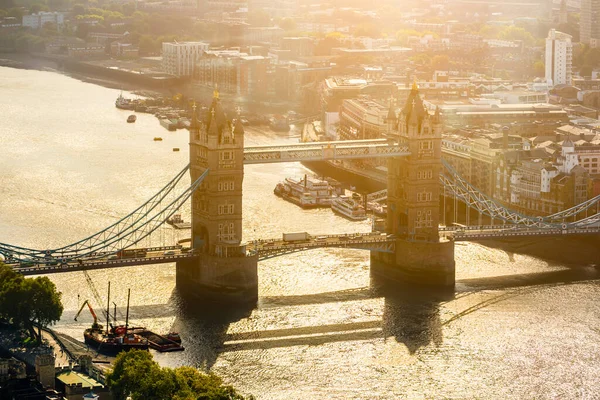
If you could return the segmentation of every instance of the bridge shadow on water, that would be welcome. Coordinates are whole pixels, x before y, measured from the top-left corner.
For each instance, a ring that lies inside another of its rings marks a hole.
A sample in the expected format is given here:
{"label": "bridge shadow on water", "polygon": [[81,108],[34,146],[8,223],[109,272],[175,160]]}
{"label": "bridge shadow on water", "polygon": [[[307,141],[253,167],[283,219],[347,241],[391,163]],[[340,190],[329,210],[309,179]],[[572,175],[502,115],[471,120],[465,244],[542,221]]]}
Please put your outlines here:
{"label": "bridge shadow on water", "polygon": [[[371,340],[393,340],[404,345],[411,355],[426,346],[440,346],[443,342],[443,329],[445,325],[470,313],[505,299],[533,290],[541,290],[546,287],[600,279],[600,271],[592,266],[551,271],[508,275],[495,277],[463,279],[457,282],[456,290],[448,292],[418,288],[373,279],[369,287],[306,295],[261,297],[257,305],[225,307],[221,305],[182,298],[175,289],[169,302],[170,312],[177,316],[172,328],[182,335],[188,356],[197,366],[210,370],[221,354],[227,352],[250,351],[264,351],[270,349],[297,346],[316,346],[329,343]],[[370,299],[383,299],[383,312],[374,320],[347,322],[278,329],[252,330],[244,332],[228,333],[232,324],[250,317],[255,308],[268,313],[270,309],[277,313],[277,308],[330,303],[357,302]],[[466,295],[489,290],[507,291],[470,307],[447,321],[441,319],[440,308],[443,304]],[[134,313],[165,314],[169,311],[155,305],[152,310],[140,307]]]}
{"label": "bridge shadow on water", "polygon": [[[243,351],[264,351],[270,349],[297,346],[316,346],[329,343],[371,340],[393,340],[404,345],[412,355],[421,348],[433,345],[440,346],[443,342],[443,332],[444,326],[471,313],[506,299],[549,287],[588,281],[600,281],[600,271],[592,267],[581,267],[551,271],[517,274],[493,277],[463,279],[457,282],[455,291],[443,293],[438,290],[428,290],[373,279],[369,287],[306,295],[261,297],[256,308],[268,313],[271,308],[276,313],[278,308],[331,303],[356,302],[372,299],[383,299],[383,312],[365,321],[337,323],[278,329],[251,330],[244,332],[228,333],[232,324],[250,317],[255,306],[224,306],[181,297],[175,289],[168,304],[132,307],[132,314],[157,317],[176,314],[173,330],[180,332],[186,347],[187,358],[199,367],[209,370],[215,363],[221,353]],[[440,309],[443,304],[470,294],[498,289],[498,295],[474,304],[446,321],[441,320]],[[329,320],[325,314],[323,320]]]}
{"label": "bridge shadow on water", "polygon": [[176,303],[178,317],[173,326],[173,330],[178,330],[185,340],[186,352],[192,352],[189,356],[199,366],[209,369],[214,365],[220,353],[240,351],[256,351],[295,346],[313,346],[337,342],[348,342],[360,340],[392,339],[405,345],[412,355],[420,348],[431,344],[440,345],[442,341],[442,326],[439,313],[439,306],[441,302],[449,300],[449,296],[412,290],[407,287],[389,286],[379,283],[374,283],[368,288],[299,296],[264,297],[259,300],[258,308],[262,310],[273,308],[305,304],[317,304],[383,298],[383,313],[381,318],[373,320],[278,329],[273,329],[233,333],[227,333],[231,324],[250,316],[252,309],[235,307],[224,308],[181,298],[177,291],[173,292],[171,303]]}

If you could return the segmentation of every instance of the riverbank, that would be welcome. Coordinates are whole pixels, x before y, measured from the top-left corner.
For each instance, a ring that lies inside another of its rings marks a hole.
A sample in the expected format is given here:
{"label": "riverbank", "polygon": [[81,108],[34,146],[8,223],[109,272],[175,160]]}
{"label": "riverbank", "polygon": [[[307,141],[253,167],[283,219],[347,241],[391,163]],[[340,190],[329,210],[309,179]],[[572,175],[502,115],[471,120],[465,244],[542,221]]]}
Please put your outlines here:
{"label": "riverbank", "polygon": [[112,364],[114,357],[105,356],[96,351],[92,350],[88,346],[68,335],[56,332],[48,328],[42,329],[42,344],[34,347],[28,347],[23,344],[23,336],[22,331],[10,325],[7,325],[0,328],[0,348],[14,357],[24,362],[30,367],[35,367],[35,360],[37,356],[49,354],[55,356],[55,367],[60,368],[67,367],[71,365],[78,364],[78,360],[83,356],[88,356],[92,362],[106,368]]}
{"label": "riverbank", "polygon": [[[60,73],[82,81],[113,89],[119,89],[146,96],[173,96],[179,93],[186,98],[195,99],[200,102],[211,98],[215,88],[195,84],[184,78],[172,78],[154,69],[151,74],[138,71],[141,66],[139,62],[133,61],[111,60],[113,59],[83,61],[40,53],[0,53],[0,66],[22,69],[30,69]],[[221,102],[228,108],[233,109],[240,105],[246,111],[257,113],[268,113],[281,114],[294,107],[286,103],[257,103],[242,99],[236,94],[222,92],[220,96]],[[150,75],[156,75],[153,80]]]}

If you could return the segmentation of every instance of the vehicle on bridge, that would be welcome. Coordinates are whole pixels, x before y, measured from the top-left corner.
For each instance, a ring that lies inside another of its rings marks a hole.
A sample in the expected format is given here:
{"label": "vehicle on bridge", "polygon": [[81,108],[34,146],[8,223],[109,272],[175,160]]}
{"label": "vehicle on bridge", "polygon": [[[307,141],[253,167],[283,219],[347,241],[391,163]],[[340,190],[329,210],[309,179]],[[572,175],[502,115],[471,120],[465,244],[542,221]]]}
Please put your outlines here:
{"label": "vehicle on bridge", "polygon": [[118,258],[124,259],[131,258],[142,258],[146,257],[147,253],[147,249],[122,249],[124,250],[119,250],[116,254]]}
{"label": "vehicle on bridge", "polygon": [[306,232],[294,232],[292,233],[283,233],[283,241],[286,242],[292,242],[307,241],[311,239],[310,235]]}

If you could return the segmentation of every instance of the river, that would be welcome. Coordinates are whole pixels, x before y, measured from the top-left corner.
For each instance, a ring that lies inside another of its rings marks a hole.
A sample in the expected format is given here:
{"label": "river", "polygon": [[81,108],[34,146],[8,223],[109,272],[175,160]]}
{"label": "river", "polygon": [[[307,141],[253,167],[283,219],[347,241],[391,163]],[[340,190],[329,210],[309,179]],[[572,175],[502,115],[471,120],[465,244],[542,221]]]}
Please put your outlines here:
{"label": "river", "polygon": [[[375,290],[369,275],[369,252],[332,249],[311,250],[259,263],[259,302],[255,309],[239,313],[196,302],[184,303],[176,293],[174,265],[143,266],[89,272],[95,286],[103,298],[110,280],[112,299],[123,313],[128,288],[132,289],[132,321],[158,331],[179,330],[187,350],[181,353],[154,355],[163,366],[188,365],[211,369],[241,391],[261,399],[530,398],[600,398],[600,286],[596,269],[586,266],[568,266],[470,243],[456,244],[457,287],[454,297],[420,293],[398,288]],[[0,242],[43,249],[67,244],[100,230],[143,203],[187,164],[187,131],[167,132],[152,115],[139,114],[135,124],[125,123],[128,113],[113,107],[119,91],[84,82],[50,71],[23,70],[0,67],[0,107],[3,116],[0,131]],[[274,196],[273,188],[282,178],[311,172],[298,163],[246,166],[244,185],[244,239],[275,237],[286,231],[306,231],[314,233],[369,231],[369,222],[349,222],[325,209],[304,211]],[[62,293],[65,310],[56,330],[82,340],[82,331],[92,323],[89,314],[72,320],[82,300],[95,298],[82,272],[49,275]],[[246,133],[247,145],[298,142],[298,131],[279,133],[254,129]],[[160,231],[161,240],[174,240],[185,235],[166,227]],[[163,142],[152,141],[159,135]]]}

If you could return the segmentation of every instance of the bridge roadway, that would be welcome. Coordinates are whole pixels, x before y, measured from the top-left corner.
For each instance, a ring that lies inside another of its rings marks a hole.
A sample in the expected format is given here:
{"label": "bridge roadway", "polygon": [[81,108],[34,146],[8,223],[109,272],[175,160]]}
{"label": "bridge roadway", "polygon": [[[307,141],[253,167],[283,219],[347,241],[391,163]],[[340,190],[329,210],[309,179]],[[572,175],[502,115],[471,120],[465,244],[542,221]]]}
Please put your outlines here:
{"label": "bridge roadway", "polygon": [[247,243],[247,250],[249,254],[254,254],[258,252],[259,260],[264,260],[282,255],[315,248],[346,248],[370,250],[384,252],[393,253],[395,245],[395,240],[384,233],[378,232],[371,232],[367,233],[360,233],[329,235],[311,235],[309,240],[297,241],[285,241],[281,239],[262,239]]}
{"label": "bridge roadway", "polygon": [[[153,264],[171,263],[177,261],[200,257],[201,255],[192,251],[188,247],[178,246],[155,247],[138,249],[146,252],[145,257],[120,257],[113,253],[99,253],[93,257],[84,257],[74,262],[59,263],[55,258],[45,263],[34,264],[26,263],[18,264],[8,263],[12,268],[26,276],[78,271]],[[309,240],[301,241],[284,241],[280,239],[257,240],[247,244],[246,248],[249,255],[258,253],[259,261],[282,255],[314,248],[328,247],[362,249],[386,252],[393,252],[394,246],[394,240],[379,232],[369,233],[330,235],[312,235]]]}
{"label": "bridge roadway", "polygon": [[479,239],[495,238],[500,239],[504,238],[519,237],[552,236],[573,235],[591,235],[600,233],[600,227],[579,227],[575,228],[571,227],[564,229],[562,227],[552,228],[522,227],[515,225],[505,225],[452,227],[440,227],[440,236],[445,237],[451,237],[456,241],[469,241]]}
{"label": "bridge roadway", "polygon": [[332,160],[365,158],[384,157],[397,157],[410,155],[407,144],[393,143],[385,139],[373,139],[371,140],[361,140],[330,142],[313,142],[284,145],[273,145],[246,147],[244,149],[244,164],[256,164],[286,162]]}
{"label": "bridge roadway", "polygon": [[[130,266],[169,263],[200,257],[202,255],[180,245],[139,249],[146,251],[145,257],[135,257],[121,258],[113,253],[98,253],[93,258],[87,257],[79,259],[75,262],[61,263],[54,259],[47,263],[33,264],[26,263],[18,264],[7,262],[9,266],[26,276]],[[311,235],[308,240],[290,241],[285,241],[281,239],[265,239],[257,240],[247,243],[246,250],[248,255],[258,254],[258,260],[264,260],[283,255],[316,248],[344,248],[368,250],[382,252],[393,253],[395,248],[395,237],[379,232],[357,233],[331,235]],[[600,234],[600,227],[558,229],[517,227],[512,225],[492,225],[494,226],[440,227],[440,237],[450,238],[456,241],[470,241],[480,239],[496,239],[517,237],[583,235]]]}

